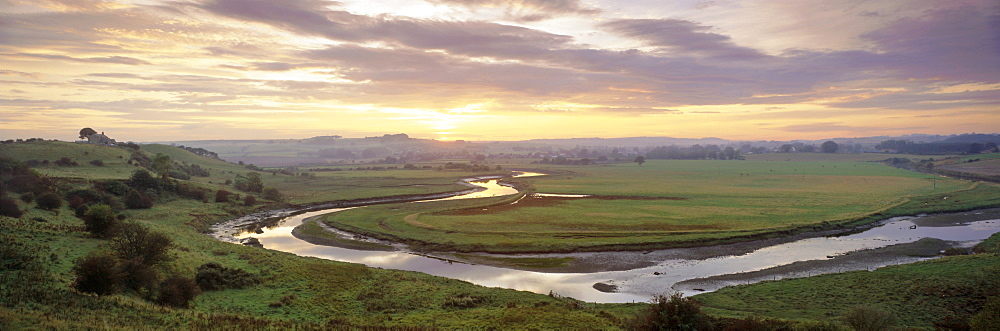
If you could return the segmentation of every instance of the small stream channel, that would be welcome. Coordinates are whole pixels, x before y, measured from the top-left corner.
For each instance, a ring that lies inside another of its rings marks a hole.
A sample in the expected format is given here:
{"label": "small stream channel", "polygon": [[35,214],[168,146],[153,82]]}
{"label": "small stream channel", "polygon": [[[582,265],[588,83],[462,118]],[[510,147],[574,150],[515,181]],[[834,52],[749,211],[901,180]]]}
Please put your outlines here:
{"label": "small stream channel", "polygon": [[[284,217],[273,226],[259,229],[256,233],[239,233],[233,230],[255,218],[245,217],[213,226],[214,237],[235,243],[253,237],[265,248],[325,259],[363,264],[374,267],[422,272],[434,275],[467,281],[483,286],[508,288],[539,293],[554,293],[590,302],[646,302],[655,294],[678,291],[688,295],[715,290],[724,286],[853,270],[872,270],[888,265],[910,263],[931,258],[916,256],[889,250],[908,245],[926,247],[970,247],[1000,230],[1000,209],[890,219],[871,229],[850,235],[776,240],[697,248],[671,249],[640,252],[613,252],[513,255],[511,257],[573,257],[587,264],[586,272],[549,272],[529,271],[457,262],[410,252],[401,247],[396,251],[369,251],[311,244],[292,236],[292,229],[313,217],[357,207],[322,209]],[[498,179],[465,181],[487,189],[438,199],[460,199],[507,195],[518,193],[513,188],[499,184]],[[279,211],[275,215],[292,214],[292,211]]]}

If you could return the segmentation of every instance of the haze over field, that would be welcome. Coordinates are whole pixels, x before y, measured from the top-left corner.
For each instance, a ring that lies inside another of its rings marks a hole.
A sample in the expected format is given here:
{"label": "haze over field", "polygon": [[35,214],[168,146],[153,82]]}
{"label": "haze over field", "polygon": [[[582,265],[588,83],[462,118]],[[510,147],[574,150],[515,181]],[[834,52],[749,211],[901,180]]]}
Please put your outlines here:
{"label": "haze over field", "polygon": [[764,1],[456,0],[327,1],[317,0],[120,0],[56,0],[34,1],[0,0],[0,139],[36,137],[70,140],[81,126],[99,128],[120,141],[168,141],[206,139],[274,139],[332,135],[359,137],[406,131],[413,138],[484,140],[515,140],[537,138],[662,136],[784,140],[887,135],[992,132],[1000,125],[1000,8],[995,1],[896,0],[871,2],[803,0]]}

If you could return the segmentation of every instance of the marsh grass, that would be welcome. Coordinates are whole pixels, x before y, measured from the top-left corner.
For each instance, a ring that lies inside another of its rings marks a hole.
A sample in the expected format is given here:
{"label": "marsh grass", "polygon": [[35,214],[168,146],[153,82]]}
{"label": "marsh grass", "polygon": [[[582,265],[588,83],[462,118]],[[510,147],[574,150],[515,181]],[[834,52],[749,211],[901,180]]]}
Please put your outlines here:
{"label": "marsh grass", "polygon": [[895,216],[959,210],[1000,205],[1000,189],[995,185],[940,178],[932,182],[927,175],[892,168],[878,163],[829,161],[830,155],[814,161],[651,161],[641,167],[633,164],[587,167],[552,167],[548,169],[560,175],[520,178],[530,190],[547,193],[598,195],[590,198],[562,198],[546,203],[534,203],[532,199],[510,206],[511,198],[476,199],[367,207],[326,215],[327,224],[350,231],[410,244],[419,249],[467,252],[565,252],[583,250],[636,250],[671,247],[707,245],[764,238],[807,231],[848,228]]}

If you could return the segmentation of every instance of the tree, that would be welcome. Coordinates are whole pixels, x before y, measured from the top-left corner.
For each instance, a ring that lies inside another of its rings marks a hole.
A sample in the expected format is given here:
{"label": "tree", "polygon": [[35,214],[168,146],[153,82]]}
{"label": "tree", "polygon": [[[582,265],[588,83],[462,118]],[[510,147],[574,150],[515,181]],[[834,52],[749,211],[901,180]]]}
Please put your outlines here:
{"label": "tree", "polygon": [[780,146],[779,151],[782,153],[788,153],[794,150],[794,146],[791,144],[784,144]]}
{"label": "tree", "polygon": [[162,153],[158,153],[153,157],[151,167],[156,173],[160,174],[161,178],[166,179],[168,178],[170,170],[172,169],[172,161],[170,157]]}
{"label": "tree", "polygon": [[166,261],[170,260],[169,249],[172,245],[172,240],[164,234],[152,231],[145,227],[137,223],[125,223],[117,226],[114,236],[109,243],[112,253],[119,258],[126,261],[134,261],[147,266],[153,266]]}
{"label": "tree", "polygon": [[820,147],[822,152],[825,153],[836,153],[839,148],[839,146],[836,142],[832,141],[827,141],[823,143],[822,143]]}
{"label": "tree", "polygon": [[634,160],[635,163],[638,163],[639,167],[640,166],[646,162],[645,159],[645,157],[641,155],[638,155]]}
{"label": "tree", "polygon": [[82,129],[81,129],[79,133],[79,138],[82,139],[88,139],[90,135],[96,134],[97,133],[94,129],[87,127]]}
{"label": "tree", "polygon": [[732,160],[736,159],[737,152],[736,151],[733,147],[726,147],[723,151],[724,157],[728,160]]}
{"label": "tree", "polygon": [[264,185],[261,177],[259,173],[253,172],[249,172],[245,175],[237,175],[234,182],[234,186],[238,189],[245,191],[259,193],[263,191]]}

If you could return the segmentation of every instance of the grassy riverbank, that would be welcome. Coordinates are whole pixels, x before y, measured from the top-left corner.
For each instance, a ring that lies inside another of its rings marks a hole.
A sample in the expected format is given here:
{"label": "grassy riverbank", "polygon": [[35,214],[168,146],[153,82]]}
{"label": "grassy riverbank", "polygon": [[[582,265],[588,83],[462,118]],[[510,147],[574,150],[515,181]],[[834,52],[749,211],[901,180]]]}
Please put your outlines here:
{"label": "grassy riverbank", "polygon": [[846,228],[898,215],[961,210],[1000,205],[1000,190],[997,185],[942,178],[936,178],[871,162],[830,161],[836,156],[823,155],[813,161],[800,157],[794,161],[651,161],[642,166],[626,164],[548,168],[557,175],[517,178],[534,192],[593,195],[585,198],[529,197],[510,205],[518,197],[471,201],[452,201],[376,206],[327,215],[324,222],[332,226],[364,234],[408,243],[419,249],[494,253],[630,250],[709,245],[765,238],[815,230]]}
{"label": "grassy riverbank", "polygon": [[[173,243],[168,252],[171,261],[153,267],[157,283],[171,277],[196,278],[198,267],[211,262],[226,268],[243,270],[259,279],[259,283],[240,289],[206,290],[191,301],[189,308],[164,306],[145,299],[151,295],[128,290],[100,296],[75,290],[73,266],[84,256],[109,249],[109,240],[90,235],[66,200],[53,210],[36,209],[36,203],[21,200],[26,193],[3,190],[24,214],[19,217],[0,216],[4,231],[0,253],[0,329],[46,328],[62,329],[151,328],[187,329],[194,328],[258,329],[263,328],[297,329],[391,327],[463,329],[468,328],[528,329],[574,328],[616,329],[644,305],[639,304],[593,305],[574,300],[519,291],[481,287],[466,282],[416,273],[367,268],[361,265],[301,257],[275,251],[220,242],[203,233],[208,224],[256,211],[292,204],[322,201],[326,193],[308,186],[334,185],[346,193],[335,195],[354,199],[381,196],[391,191],[393,195],[451,191],[456,187],[441,184],[478,173],[425,170],[386,172],[342,172],[314,177],[258,172],[268,187],[277,187],[290,199],[282,203],[266,201],[260,194],[239,191],[224,182],[252,170],[248,168],[194,155],[171,146],[145,145],[139,150],[53,142],[35,142],[0,145],[0,155],[7,161],[51,160],[66,157],[78,162],[77,166],[40,165],[31,169],[45,176],[40,179],[41,188],[63,199],[71,192],[93,191],[101,199],[120,204],[116,211],[124,222],[134,222],[170,238]],[[169,191],[147,191],[156,195],[151,209],[127,209],[120,205],[122,197],[104,191],[110,181],[120,181],[141,167],[127,164],[136,152],[151,158],[157,152],[169,155],[175,161],[196,164],[209,170],[210,176],[175,181],[214,192],[220,189],[257,197],[258,203],[247,206],[242,199],[220,202],[210,199],[198,200]],[[91,160],[101,160],[102,165],[91,164]]]}
{"label": "grassy riverbank", "polygon": [[719,316],[740,317],[754,315],[772,318],[823,321],[843,321],[842,317],[855,307],[864,306],[882,311],[898,318],[897,327],[933,328],[936,324],[958,326],[971,322],[981,330],[987,330],[1000,320],[996,309],[1000,304],[1000,233],[978,246],[979,255],[955,256],[911,264],[886,267],[873,271],[857,271],[729,287],[711,293],[701,294],[693,297],[703,304],[706,312]]}

